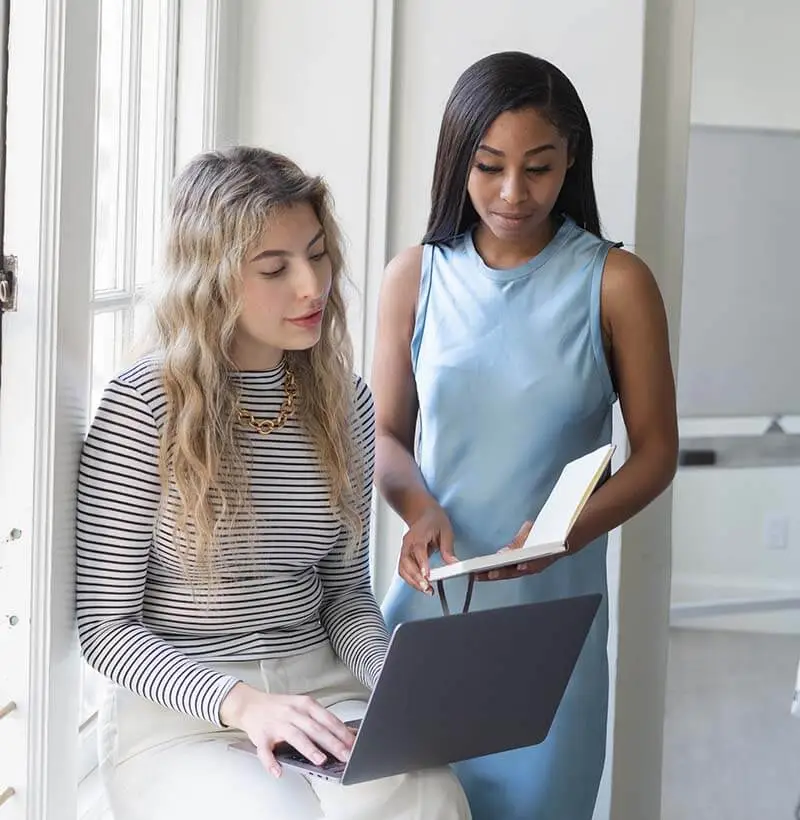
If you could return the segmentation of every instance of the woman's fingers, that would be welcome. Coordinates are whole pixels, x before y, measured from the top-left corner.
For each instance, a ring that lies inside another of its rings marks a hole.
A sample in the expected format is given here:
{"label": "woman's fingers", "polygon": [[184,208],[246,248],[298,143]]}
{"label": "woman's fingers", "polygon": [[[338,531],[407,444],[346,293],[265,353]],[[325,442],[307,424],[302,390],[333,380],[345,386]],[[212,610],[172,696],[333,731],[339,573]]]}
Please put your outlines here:
{"label": "woman's fingers", "polygon": [[527,538],[531,531],[533,526],[533,521],[525,521],[512,541],[507,547],[511,549],[518,549],[523,547]]}
{"label": "woman's fingers", "polygon": [[265,770],[278,779],[282,775],[282,770],[269,746],[265,744],[257,745],[257,755]]}
{"label": "woman's fingers", "polygon": [[312,762],[317,765],[321,765],[327,760],[327,756],[321,749],[316,746],[305,732],[299,726],[292,724],[287,724],[286,729],[282,734],[286,742]]}
{"label": "woman's fingers", "polygon": [[[350,749],[345,743],[324,726],[305,715],[298,715],[296,727],[313,743],[315,749],[321,750],[324,756],[326,752],[345,763],[349,757]],[[313,758],[306,755],[316,763],[320,762],[317,758]]]}
{"label": "woman's fingers", "polygon": [[548,568],[558,557],[548,557],[536,559],[515,565],[511,565],[492,570],[484,573],[476,574],[476,580],[483,582],[488,581],[507,580],[521,577],[527,575],[537,574]]}
{"label": "woman's fingers", "polygon": [[297,718],[294,722],[316,743],[333,754],[341,760],[345,761],[354,742],[354,733],[339,718],[312,698],[307,696],[300,696],[296,702]]}
{"label": "woman's fingers", "polygon": [[440,552],[443,562],[447,564],[459,562],[454,552],[454,539],[452,530],[449,527],[442,530],[439,537],[439,546]]}
{"label": "woman's fingers", "polygon": [[401,576],[408,584],[422,592],[429,593],[432,589],[427,578],[429,570],[428,559],[428,547],[418,542],[404,542],[398,567],[398,571]]}

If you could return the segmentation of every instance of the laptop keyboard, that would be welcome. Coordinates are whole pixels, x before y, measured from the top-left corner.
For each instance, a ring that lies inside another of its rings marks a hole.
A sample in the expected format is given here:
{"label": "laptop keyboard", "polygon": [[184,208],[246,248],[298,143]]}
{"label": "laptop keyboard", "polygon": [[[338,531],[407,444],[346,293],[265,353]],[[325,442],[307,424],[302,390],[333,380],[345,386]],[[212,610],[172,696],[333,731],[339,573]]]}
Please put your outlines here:
{"label": "laptop keyboard", "polygon": [[[329,757],[324,763],[319,765],[310,760],[305,756],[287,744],[285,747],[280,749],[280,757],[284,759],[309,765],[332,774],[342,774],[347,764],[340,761],[335,758]],[[361,720],[353,720],[345,723],[346,726],[357,731],[361,724]]]}
{"label": "laptop keyboard", "polygon": [[334,758],[329,758],[322,764],[316,764],[295,750],[291,750],[281,754],[281,758],[285,760],[289,760],[308,765],[317,769],[334,774],[338,774],[344,771],[346,764]]}

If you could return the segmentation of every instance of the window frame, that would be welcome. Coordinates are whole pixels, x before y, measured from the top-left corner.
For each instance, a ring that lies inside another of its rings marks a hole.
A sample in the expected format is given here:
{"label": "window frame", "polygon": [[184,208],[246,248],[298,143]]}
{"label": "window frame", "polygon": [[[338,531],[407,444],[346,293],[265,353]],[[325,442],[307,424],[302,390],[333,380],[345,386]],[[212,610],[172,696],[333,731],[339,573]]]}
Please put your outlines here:
{"label": "window frame", "polygon": [[[2,647],[12,661],[0,677],[0,695],[18,703],[17,713],[2,722],[2,745],[13,752],[1,757],[0,780],[17,792],[2,808],[4,820],[58,820],[77,817],[81,754],[75,755],[79,708],[79,658],[74,615],[74,497],[77,462],[88,418],[89,332],[85,318],[91,294],[94,148],[97,108],[97,89],[99,3],[64,3],[59,0],[30,0],[10,4],[8,150],[10,160],[6,191],[7,213],[4,251],[19,258],[18,311],[4,320],[3,390],[0,399],[0,539],[14,527],[23,535],[3,551],[4,574],[12,580],[2,608],[18,617],[13,628],[0,621]],[[170,148],[178,165],[195,152],[219,143],[220,133],[235,129],[235,103],[224,99],[235,83],[223,59],[236,36],[238,11],[221,0],[166,0],[179,31],[175,91],[178,111]],[[84,733],[87,752],[94,745],[90,726]]]}

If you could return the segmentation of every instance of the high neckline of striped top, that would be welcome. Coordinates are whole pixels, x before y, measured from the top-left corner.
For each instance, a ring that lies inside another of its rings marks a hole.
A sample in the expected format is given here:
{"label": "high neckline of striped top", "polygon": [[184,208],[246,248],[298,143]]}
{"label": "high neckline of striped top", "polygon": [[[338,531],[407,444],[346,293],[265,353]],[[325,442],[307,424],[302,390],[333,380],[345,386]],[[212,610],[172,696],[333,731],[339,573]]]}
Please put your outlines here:
{"label": "high neckline of striped top", "polygon": [[232,371],[231,376],[234,380],[244,385],[258,385],[259,387],[278,386],[283,384],[286,368],[285,360],[282,359],[280,363],[273,368],[262,370],[246,370]]}

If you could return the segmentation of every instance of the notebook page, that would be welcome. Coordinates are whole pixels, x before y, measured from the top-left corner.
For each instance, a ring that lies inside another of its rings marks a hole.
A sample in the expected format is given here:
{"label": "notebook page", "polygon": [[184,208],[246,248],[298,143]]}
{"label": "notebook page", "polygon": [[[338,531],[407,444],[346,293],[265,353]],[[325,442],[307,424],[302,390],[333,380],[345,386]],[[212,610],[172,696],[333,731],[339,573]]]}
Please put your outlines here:
{"label": "notebook page", "polygon": [[614,445],[604,445],[596,450],[567,464],[537,518],[523,547],[528,547],[556,543],[564,543],[580,512],[602,476],[610,460],[614,449]]}

